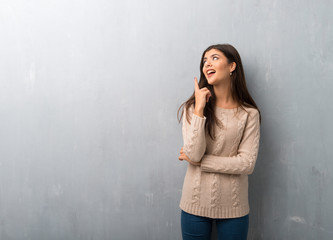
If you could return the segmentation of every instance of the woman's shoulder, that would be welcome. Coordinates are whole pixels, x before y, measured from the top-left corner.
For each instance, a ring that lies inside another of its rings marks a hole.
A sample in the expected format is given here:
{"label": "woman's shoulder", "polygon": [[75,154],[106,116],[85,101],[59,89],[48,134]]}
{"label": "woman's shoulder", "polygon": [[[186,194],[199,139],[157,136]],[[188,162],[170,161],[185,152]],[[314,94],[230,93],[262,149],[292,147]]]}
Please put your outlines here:
{"label": "woman's shoulder", "polygon": [[245,113],[249,116],[247,117],[253,118],[257,115],[259,115],[259,110],[257,108],[250,106],[243,106],[244,110],[243,111],[245,110]]}

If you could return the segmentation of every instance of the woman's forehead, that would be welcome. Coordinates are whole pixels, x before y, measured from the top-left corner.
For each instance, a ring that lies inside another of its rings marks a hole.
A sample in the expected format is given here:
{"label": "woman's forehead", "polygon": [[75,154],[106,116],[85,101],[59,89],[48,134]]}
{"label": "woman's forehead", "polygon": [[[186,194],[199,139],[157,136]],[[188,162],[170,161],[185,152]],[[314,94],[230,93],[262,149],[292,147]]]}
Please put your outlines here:
{"label": "woman's forehead", "polygon": [[211,49],[205,53],[204,58],[210,57],[211,56],[215,54],[219,54],[217,55],[222,56],[223,55],[222,52],[216,49]]}

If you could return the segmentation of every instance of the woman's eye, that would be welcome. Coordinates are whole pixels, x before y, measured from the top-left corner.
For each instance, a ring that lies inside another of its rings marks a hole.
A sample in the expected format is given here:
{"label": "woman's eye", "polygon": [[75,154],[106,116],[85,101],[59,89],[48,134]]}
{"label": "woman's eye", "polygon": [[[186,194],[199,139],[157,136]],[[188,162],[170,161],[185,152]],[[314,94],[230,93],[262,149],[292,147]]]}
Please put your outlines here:
{"label": "woman's eye", "polygon": [[213,60],[217,60],[218,58],[217,57],[213,57]]}

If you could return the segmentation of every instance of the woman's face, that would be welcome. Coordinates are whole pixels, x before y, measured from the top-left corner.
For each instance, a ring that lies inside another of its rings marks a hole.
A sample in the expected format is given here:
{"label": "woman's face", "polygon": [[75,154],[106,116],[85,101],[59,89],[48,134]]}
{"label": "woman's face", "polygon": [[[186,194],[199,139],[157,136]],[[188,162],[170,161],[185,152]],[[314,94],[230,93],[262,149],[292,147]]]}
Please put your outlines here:
{"label": "woman's face", "polygon": [[230,72],[232,72],[235,68],[236,63],[228,63],[228,60],[222,52],[216,49],[211,49],[205,53],[203,61],[203,68],[202,70],[207,80],[210,85],[216,85],[222,82],[227,80],[230,81]]}

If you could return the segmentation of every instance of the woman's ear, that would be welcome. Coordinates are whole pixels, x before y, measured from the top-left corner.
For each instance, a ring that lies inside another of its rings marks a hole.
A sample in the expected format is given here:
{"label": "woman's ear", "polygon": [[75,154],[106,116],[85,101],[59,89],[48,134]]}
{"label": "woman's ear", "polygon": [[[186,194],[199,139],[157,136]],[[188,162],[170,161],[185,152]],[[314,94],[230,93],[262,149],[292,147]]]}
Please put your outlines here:
{"label": "woman's ear", "polygon": [[233,72],[234,71],[236,67],[236,63],[234,62],[232,62],[231,65],[230,72]]}

